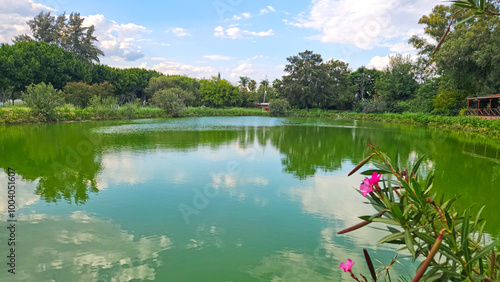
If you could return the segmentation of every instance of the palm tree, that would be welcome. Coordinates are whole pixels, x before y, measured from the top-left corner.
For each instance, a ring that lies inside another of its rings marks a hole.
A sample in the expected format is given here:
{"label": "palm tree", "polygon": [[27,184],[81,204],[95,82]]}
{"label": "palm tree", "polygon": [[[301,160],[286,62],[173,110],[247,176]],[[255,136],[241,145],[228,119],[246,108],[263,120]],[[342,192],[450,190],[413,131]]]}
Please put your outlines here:
{"label": "palm tree", "polygon": [[241,88],[246,89],[247,89],[248,84],[250,80],[250,78],[245,76],[240,76],[240,80],[239,83]]}

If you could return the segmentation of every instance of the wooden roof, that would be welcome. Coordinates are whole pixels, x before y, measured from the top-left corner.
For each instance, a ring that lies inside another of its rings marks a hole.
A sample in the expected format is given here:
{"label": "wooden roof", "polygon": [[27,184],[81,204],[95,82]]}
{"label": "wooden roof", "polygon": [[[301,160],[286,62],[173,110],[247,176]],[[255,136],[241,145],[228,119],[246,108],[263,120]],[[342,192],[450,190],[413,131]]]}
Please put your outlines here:
{"label": "wooden roof", "polygon": [[492,95],[480,97],[476,97],[466,98],[469,100],[475,100],[492,99],[496,99],[500,98],[500,94],[494,94]]}

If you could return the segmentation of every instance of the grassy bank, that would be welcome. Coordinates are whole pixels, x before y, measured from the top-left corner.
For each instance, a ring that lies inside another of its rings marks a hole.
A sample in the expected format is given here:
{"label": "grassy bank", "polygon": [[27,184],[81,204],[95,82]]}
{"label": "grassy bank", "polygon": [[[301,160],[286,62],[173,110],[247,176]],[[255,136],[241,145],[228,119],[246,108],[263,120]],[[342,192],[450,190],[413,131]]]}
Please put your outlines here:
{"label": "grassy bank", "polygon": [[[155,107],[139,107],[132,105],[125,105],[116,110],[112,108],[100,108],[96,110],[88,108],[86,109],[78,109],[70,107],[60,108],[49,118],[38,116],[33,116],[29,108],[24,107],[8,108],[0,108],[0,124],[20,124],[50,122],[70,122],[81,121],[104,120],[132,119],[151,118],[165,118],[169,116],[164,111]],[[181,112],[181,117],[221,116],[268,116],[268,112],[255,108],[222,108],[190,107]]]}
{"label": "grassy bank", "polygon": [[427,114],[413,113],[393,114],[395,113],[373,114],[367,114],[351,112],[331,111],[323,111],[314,109],[308,112],[304,110],[292,110],[290,113],[291,116],[298,117],[325,118],[341,118],[363,120],[381,121],[423,125],[441,127],[451,129],[463,130],[487,133],[500,138],[500,119],[492,120],[482,119],[477,117],[463,116],[439,116]]}

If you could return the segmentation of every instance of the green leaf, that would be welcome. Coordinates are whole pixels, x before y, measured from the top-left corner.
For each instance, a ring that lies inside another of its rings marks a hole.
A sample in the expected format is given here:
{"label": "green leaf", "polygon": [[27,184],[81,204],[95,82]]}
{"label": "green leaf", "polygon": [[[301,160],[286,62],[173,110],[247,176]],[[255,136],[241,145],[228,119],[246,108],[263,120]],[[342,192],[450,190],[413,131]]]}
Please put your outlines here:
{"label": "green leaf", "polygon": [[475,253],[474,254],[470,260],[469,259],[468,264],[472,264],[473,263],[477,260],[483,257],[489,253],[500,241],[500,239],[497,239],[496,241],[479,251]]}
{"label": "green leaf", "polygon": [[370,176],[375,172],[379,173],[380,174],[391,174],[391,171],[386,170],[374,169],[372,170],[367,170],[360,173],[361,175],[365,175]]}
{"label": "green leaf", "polygon": [[391,219],[383,218],[377,218],[373,219],[373,222],[379,222],[387,224],[400,226],[400,223],[397,221]]}
{"label": "green leaf", "polygon": [[390,209],[392,214],[395,218],[401,222],[405,221],[404,220],[403,214],[400,208],[397,204],[393,204]]}
{"label": "green leaf", "polygon": [[400,239],[403,239],[405,236],[405,232],[397,232],[399,233],[394,233],[387,236],[378,241],[377,244],[381,244],[393,241]]}
{"label": "green leaf", "polygon": [[408,176],[411,178],[413,178],[413,175],[416,175],[417,171],[425,157],[424,155],[423,157],[419,159],[415,165],[413,167],[410,175]]}
{"label": "green leaf", "polygon": [[405,230],[405,242],[407,247],[413,256],[413,257],[415,260],[417,256],[415,251],[413,242],[413,238],[410,233],[409,230]]}

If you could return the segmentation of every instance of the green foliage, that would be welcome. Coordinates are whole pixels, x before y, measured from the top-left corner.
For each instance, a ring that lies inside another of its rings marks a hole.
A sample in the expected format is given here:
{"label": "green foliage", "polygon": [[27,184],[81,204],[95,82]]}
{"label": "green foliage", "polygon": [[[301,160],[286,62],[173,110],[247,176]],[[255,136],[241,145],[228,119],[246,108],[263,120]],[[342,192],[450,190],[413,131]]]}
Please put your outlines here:
{"label": "green foliage", "polygon": [[175,76],[160,76],[151,78],[148,85],[145,90],[148,99],[152,97],[154,93],[160,90],[166,89],[170,89],[175,88],[184,91],[181,98],[187,106],[198,106],[200,98],[200,82],[196,79],[183,76],[173,75]]}
{"label": "green foliage", "polygon": [[376,82],[375,88],[378,93],[387,104],[388,110],[392,112],[402,112],[402,110],[397,106],[398,102],[405,101],[413,98],[414,94],[418,87],[418,84],[414,77],[413,66],[409,57],[409,56],[396,55],[390,57],[390,61],[388,67]]}
{"label": "green foliage", "polygon": [[117,116],[117,111],[119,107],[118,102],[116,97],[107,97],[103,98],[98,96],[94,96],[90,99],[89,103],[90,107],[94,110],[95,116],[95,117],[100,119],[111,118],[116,118]]}
{"label": "green foliage", "polygon": [[308,110],[312,107],[319,107],[323,109],[350,109],[354,100],[355,92],[355,87],[349,78],[350,70],[345,62],[332,59],[324,63],[320,55],[307,50],[298,55],[287,58],[289,63],[284,70],[289,74],[283,76],[283,80],[276,85],[277,95],[284,94],[292,106]]}
{"label": "green foliage", "polygon": [[210,79],[203,79],[199,82],[201,83],[200,92],[201,101],[203,105],[211,107],[226,107],[241,106],[242,102],[242,97],[237,87],[233,86],[229,81],[222,79],[218,79],[217,77],[213,77]]}
{"label": "green foliage", "polygon": [[152,100],[154,104],[165,111],[169,115],[174,117],[178,117],[185,108],[186,107],[180,95],[182,92],[186,93],[186,92],[176,88],[172,89],[166,89],[157,91],[153,96]]}
{"label": "green foliage", "polygon": [[357,98],[362,100],[370,98],[376,93],[375,88],[375,83],[378,78],[382,75],[381,71],[374,69],[368,69],[363,66],[354,71],[347,77],[351,80],[352,84],[356,85],[356,94]]}
{"label": "green foliage", "polygon": [[66,102],[74,105],[81,108],[86,108],[89,103],[89,101],[92,96],[90,92],[90,87],[88,84],[80,82],[69,82],[63,89],[64,93]]}
{"label": "green foliage", "polygon": [[272,116],[279,116],[277,117],[283,116],[287,116],[287,111],[290,110],[290,105],[288,101],[286,99],[280,98],[281,99],[276,99],[271,101],[269,105],[269,114]]}
{"label": "green foliage", "polygon": [[[357,171],[373,157],[372,163],[376,169],[371,169],[360,174],[365,175],[372,175],[368,185],[364,182],[359,189],[367,190],[366,198],[376,211],[374,215],[361,216],[363,223],[339,232],[339,234],[347,233],[366,226],[372,222],[379,222],[387,225],[387,236],[379,240],[378,244],[393,244],[411,253],[414,260],[421,258],[426,259],[420,266],[413,281],[432,281],[436,280],[445,281],[453,281],[495,279],[500,268],[495,260],[491,259],[490,254],[499,243],[500,239],[487,243],[482,235],[485,222],[479,217],[484,207],[480,209],[476,216],[471,216],[471,210],[459,211],[452,207],[457,198],[434,200],[432,194],[433,173],[423,171],[420,166],[426,157],[419,158],[409,169],[400,168],[397,155],[392,164],[389,157],[370,144],[369,146],[373,153],[359,164],[349,175]],[[383,179],[377,180],[376,173],[383,175]]]}
{"label": "green foliage", "polygon": [[288,74],[283,77],[283,86],[288,100],[292,105],[300,108],[304,108],[308,111],[314,104],[314,100],[316,100],[316,95],[318,92],[321,71],[320,66],[323,61],[320,54],[315,54],[311,51],[307,50],[298,54],[298,56],[293,56],[286,58],[289,63],[285,68],[285,70]]}
{"label": "green foliage", "polygon": [[268,116],[270,113],[259,108],[220,108],[198,107],[189,107],[182,112],[181,116],[186,117],[212,116]]}
{"label": "green foliage", "polygon": [[365,100],[359,101],[355,107],[356,112],[369,113],[383,113],[387,111],[387,106],[385,102],[380,99],[369,99]]}
{"label": "green foliage", "polygon": [[124,69],[113,68],[105,65],[94,65],[92,68],[92,83],[102,83],[107,82],[113,85],[115,90],[115,94],[119,99],[120,104],[133,101],[138,98],[145,102],[147,96],[145,90],[151,78],[160,76],[159,72],[152,70],[148,70],[136,68]]}
{"label": "green foliage", "polygon": [[12,86],[16,92],[23,91],[29,84],[38,84],[42,82],[53,85],[57,89],[62,89],[69,81],[77,81],[90,82],[90,73],[87,65],[78,59],[70,52],[64,51],[62,48],[42,42],[21,42],[13,45],[3,44],[0,48],[0,87]]}
{"label": "green foliage", "polygon": [[89,102],[92,97],[99,97],[100,100],[110,97],[114,96],[114,86],[107,82],[96,84],[90,85],[80,82],[69,82],[64,88],[65,97],[67,102],[72,104],[81,108],[86,108],[89,104]]}
{"label": "green foliage", "polygon": [[44,119],[51,120],[55,118],[55,113],[56,107],[60,106],[64,104],[64,100],[63,95],[61,91],[57,90],[50,84],[46,85],[43,81],[42,83],[35,85],[31,85],[27,87],[26,93],[23,93],[22,98],[26,105],[31,108],[32,115],[36,117],[39,116]]}
{"label": "green foliage", "polygon": [[[96,28],[92,25],[88,27],[83,26],[84,19],[80,17],[80,13],[71,13],[68,18],[64,13],[57,17],[51,16],[50,12],[45,13],[42,11],[33,19],[27,22],[34,36],[34,40],[51,44],[61,47],[65,50],[71,52],[82,61],[90,63],[94,62],[99,62],[99,56],[104,56],[103,52],[94,45],[97,39],[93,34]],[[23,35],[15,38],[15,42],[31,41],[30,35]]]}

